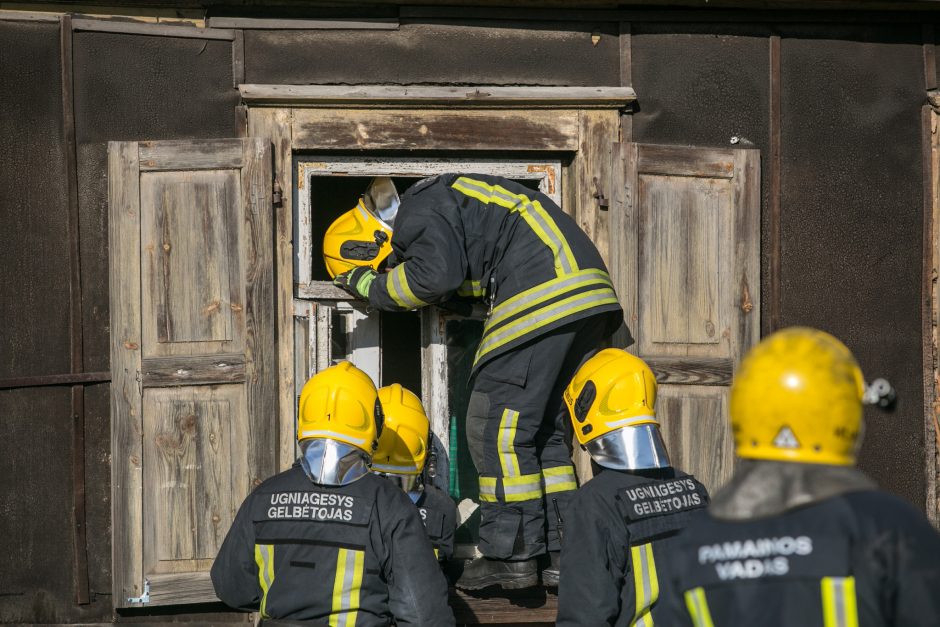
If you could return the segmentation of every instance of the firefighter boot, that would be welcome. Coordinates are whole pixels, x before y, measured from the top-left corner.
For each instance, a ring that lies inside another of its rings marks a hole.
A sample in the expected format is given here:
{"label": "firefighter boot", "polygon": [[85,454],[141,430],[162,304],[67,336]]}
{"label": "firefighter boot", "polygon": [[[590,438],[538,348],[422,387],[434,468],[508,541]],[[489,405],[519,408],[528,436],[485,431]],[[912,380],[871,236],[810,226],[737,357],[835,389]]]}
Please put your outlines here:
{"label": "firefighter boot", "polygon": [[541,574],[542,584],[549,587],[558,587],[560,578],[560,551],[550,551],[547,555],[549,563],[542,570]]}
{"label": "firefighter boot", "polygon": [[456,587],[467,590],[478,590],[494,585],[498,585],[504,589],[519,589],[537,586],[538,578],[536,560],[532,559],[517,561],[508,561],[491,559],[484,557],[478,557],[467,563],[460,578],[456,583]]}

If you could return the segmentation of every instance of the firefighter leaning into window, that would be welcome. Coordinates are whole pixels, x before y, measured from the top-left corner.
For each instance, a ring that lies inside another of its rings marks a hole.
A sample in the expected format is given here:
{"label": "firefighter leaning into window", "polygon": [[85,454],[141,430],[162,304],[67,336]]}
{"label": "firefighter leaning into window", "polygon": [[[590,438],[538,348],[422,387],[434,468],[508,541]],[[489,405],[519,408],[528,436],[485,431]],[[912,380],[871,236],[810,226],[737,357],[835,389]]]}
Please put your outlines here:
{"label": "firefighter leaning into window", "polygon": [[298,434],[302,455],[292,468],[265,481],[250,494],[241,507],[212,567],[211,576],[217,597],[234,608],[256,610],[273,624],[365,626],[410,625],[454,625],[454,617],[447,603],[446,584],[413,503],[391,483],[371,473],[368,464],[382,425],[376,390],[369,377],[346,361],[312,376],[301,391],[298,418]]}
{"label": "firefighter leaning into window", "polygon": [[379,388],[378,395],[383,411],[384,421],[383,428],[371,466],[373,471],[387,478],[403,490],[417,507],[438,560],[443,563],[453,557],[454,537],[457,524],[457,508],[453,500],[444,492],[426,480],[426,466],[431,453],[430,424],[418,396],[398,384]]}
{"label": "firefighter leaning into window", "polygon": [[565,531],[562,551],[557,624],[564,627],[609,625],[621,627],[662,625],[659,581],[667,572],[669,555],[675,549],[678,532],[694,517],[702,514],[709,500],[706,490],[694,477],[671,467],[655,415],[656,381],[653,372],[642,360],[620,349],[605,349],[584,363],[564,393],[578,442],[590,452],[598,474],[575,493],[564,521]]}
{"label": "firefighter leaning into window", "polygon": [[[564,428],[568,418],[560,394],[575,371],[624,320],[604,262],[586,234],[545,195],[508,180],[495,176],[446,174],[421,181],[408,189],[399,203],[391,179],[376,179],[358,206],[332,226],[323,247],[337,283],[378,310],[398,311],[445,303],[458,296],[483,300],[490,306],[471,372],[472,386],[465,426],[470,450],[479,478],[481,509],[479,548],[483,556],[467,564],[457,586],[476,590],[494,584],[511,589],[538,584],[537,557],[550,551],[554,562],[560,549],[554,515],[546,516],[545,496],[557,499],[562,510],[577,485]],[[391,272],[376,273],[377,264],[392,250]],[[369,259],[350,261],[354,255]]]}
{"label": "firefighter leaning into window", "polygon": [[861,371],[850,351],[833,336],[814,329],[792,327],[770,335],[744,358],[731,388],[730,413],[739,465],[731,481],[715,495],[708,511],[684,531],[670,581],[670,624],[703,627],[730,625],[853,627],[938,625],[940,615],[940,538],[918,510],[898,498],[877,490],[871,480],[854,467],[856,450],[861,437],[863,400],[867,395]]}

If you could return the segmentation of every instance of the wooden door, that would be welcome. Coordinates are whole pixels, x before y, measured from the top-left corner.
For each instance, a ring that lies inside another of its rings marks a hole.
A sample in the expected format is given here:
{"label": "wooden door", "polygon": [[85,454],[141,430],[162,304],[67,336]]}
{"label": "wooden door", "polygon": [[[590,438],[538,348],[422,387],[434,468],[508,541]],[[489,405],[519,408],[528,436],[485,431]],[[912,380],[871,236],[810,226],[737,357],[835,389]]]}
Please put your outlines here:
{"label": "wooden door", "polygon": [[611,273],[636,342],[630,349],[650,364],[660,382],[657,411],[674,465],[697,476],[712,490],[728,479],[733,471],[733,448],[728,418],[728,390],[735,367],[747,349],[759,340],[759,240],[760,193],[759,152],[752,149],[704,148],[627,143],[614,145],[612,176],[613,199],[610,218]]}
{"label": "wooden door", "polygon": [[110,258],[112,420],[113,603],[117,607],[216,601],[207,572],[248,490],[275,471],[277,392],[274,323],[271,155],[268,142],[257,139],[195,141],[113,142],[109,145]]}

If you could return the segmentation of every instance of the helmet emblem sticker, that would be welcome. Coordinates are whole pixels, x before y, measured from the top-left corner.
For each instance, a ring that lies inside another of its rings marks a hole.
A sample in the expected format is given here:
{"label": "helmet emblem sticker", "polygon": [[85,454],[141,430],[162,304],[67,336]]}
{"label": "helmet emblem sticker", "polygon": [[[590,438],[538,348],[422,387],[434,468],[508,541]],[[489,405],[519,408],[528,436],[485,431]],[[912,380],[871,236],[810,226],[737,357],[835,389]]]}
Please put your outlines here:
{"label": "helmet emblem sticker", "polygon": [[800,448],[800,444],[790,427],[785,425],[780,430],[775,437],[772,443],[776,448],[796,449]]}

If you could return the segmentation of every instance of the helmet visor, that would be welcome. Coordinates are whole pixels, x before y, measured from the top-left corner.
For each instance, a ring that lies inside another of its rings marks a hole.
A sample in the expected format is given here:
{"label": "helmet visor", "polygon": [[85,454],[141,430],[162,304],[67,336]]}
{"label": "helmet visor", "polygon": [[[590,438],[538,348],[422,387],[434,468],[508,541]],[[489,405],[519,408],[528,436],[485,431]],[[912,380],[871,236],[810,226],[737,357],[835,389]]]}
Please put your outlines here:
{"label": "helmet visor", "polygon": [[363,203],[369,211],[390,228],[394,222],[400,202],[400,198],[391,177],[375,177],[363,195]]}
{"label": "helmet visor", "polygon": [[302,452],[301,463],[303,469],[310,480],[316,484],[334,486],[346,485],[355,481],[369,472],[368,463],[368,456],[361,449],[340,441],[326,438],[313,438],[301,440],[300,447]]}
{"label": "helmet visor", "polygon": [[653,424],[644,424],[637,426],[620,428],[592,440],[585,445],[595,462],[604,467],[616,470],[637,470],[672,467],[657,425]]}

